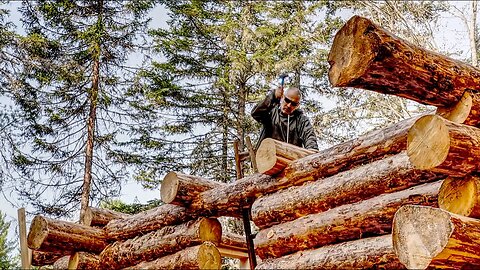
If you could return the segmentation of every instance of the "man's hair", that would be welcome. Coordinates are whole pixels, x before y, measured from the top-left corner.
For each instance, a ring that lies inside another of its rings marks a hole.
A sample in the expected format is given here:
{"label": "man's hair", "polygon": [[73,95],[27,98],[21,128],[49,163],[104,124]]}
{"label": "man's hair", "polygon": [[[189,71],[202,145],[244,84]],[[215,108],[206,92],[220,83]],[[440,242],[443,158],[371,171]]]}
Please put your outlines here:
{"label": "man's hair", "polygon": [[299,97],[301,101],[303,97],[301,90],[297,87],[289,87],[287,90],[287,92],[292,91],[294,91]]}

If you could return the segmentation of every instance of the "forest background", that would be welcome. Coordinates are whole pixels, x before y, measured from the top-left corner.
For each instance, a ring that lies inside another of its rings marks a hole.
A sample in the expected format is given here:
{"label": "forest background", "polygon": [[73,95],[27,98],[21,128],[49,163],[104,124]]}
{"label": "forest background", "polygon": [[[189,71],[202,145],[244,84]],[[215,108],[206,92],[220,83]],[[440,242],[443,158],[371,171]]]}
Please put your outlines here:
{"label": "forest background", "polygon": [[81,219],[87,205],[108,207],[132,212],[159,204],[159,185],[164,175],[173,170],[226,182],[235,180],[232,142],[239,138],[243,150],[245,136],[250,136],[255,143],[260,127],[249,115],[251,108],[279,83],[278,74],[288,72],[290,85],[300,86],[306,97],[302,108],[311,118],[322,149],[356,137],[367,131],[394,123],[431,108],[399,98],[356,89],[330,87],[327,76],[328,69],[327,56],[336,31],[354,14],[367,17],[396,35],[420,46],[477,66],[479,40],[477,1],[193,1],[143,0],[121,1],[0,1],[0,268],[15,265],[18,254],[16,208],[26,207],[29,221],[36,214],[75,221]]}

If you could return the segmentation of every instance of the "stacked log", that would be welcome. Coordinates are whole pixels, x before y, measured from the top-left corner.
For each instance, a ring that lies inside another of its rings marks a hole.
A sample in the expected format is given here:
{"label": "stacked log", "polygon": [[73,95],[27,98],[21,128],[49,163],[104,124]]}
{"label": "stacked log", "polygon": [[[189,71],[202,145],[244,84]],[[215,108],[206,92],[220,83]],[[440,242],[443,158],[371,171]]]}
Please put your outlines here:
{"label": "stacked log", "polygon": [[480,177],[477,175],[469,175],[463,178],[447,177],[440,188],[438,202],[440,208],[455,214],[475,218],[480,218]]}
{"label": "stacked log", "polygon": [[130,216],[131,215],[127,214],[107,209],[101,208],[92,207],[88,207],[85,212],[85,224],[91,226],[103,227],[104,226],[108,224],[111,220],[118,219],[122,219]]}

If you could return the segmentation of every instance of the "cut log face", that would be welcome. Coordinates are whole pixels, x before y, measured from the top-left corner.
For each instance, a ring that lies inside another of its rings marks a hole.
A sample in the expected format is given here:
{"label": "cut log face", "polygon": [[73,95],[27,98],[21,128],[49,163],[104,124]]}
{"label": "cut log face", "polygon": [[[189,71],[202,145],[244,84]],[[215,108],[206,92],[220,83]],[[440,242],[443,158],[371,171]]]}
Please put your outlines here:
{"label": "cut log face", "polygon": [[102,269],[118,269],[134,265],[144,261],[150,261],[159,257],[176,252],[187,247],[200,244],[205,241],[209,241],[218,244],[221,240],[221,225],[216,219],[206,218],[201,218],[195,221],[191,221],[178,225],[165,227],[159,230],[122,242],[116,242],[104,249],[100,256],[100,265]]}
{"label": "cut log face", "polygon": [[254,202],[251,209],[252,219],[258,227],[262,229],[277,224],[296,219],[305,215],[322,212],[341,205],[352,203],[371,198],[385,193],[389,193],[434,180],[444,179],[446,175],[417,170],[411,165],[405,152],[380,160],[325,178],[296,187],[293,187],[261,197]]}
{"label": "cut log face", "polygon": [[436,114],[440,115],[446,119],[456,123],[459,123],[471,126],[479,127],[480,123],[480,94],[471,90],[467,90],[463,95],[459,102],[452,106],[448,107],[441,107],[437,108]]}
{"label": "cut log face", "polygon": [[196,197],[201,192],[222,186],[224,184],[215,181],[209,180],[205,178],[194,176],[189,175],[177,172],[169,172],[165,177],[162,182],[161,189],[161,197],[162,201],[168,204],[173,204],[181,206],[188,206],[195,196]]}
{"label": "cut log face", "polygon": [[59,252],[60,250],[67,251],[86,251],[96,253],[100,253],[107,245],[106,236],[103,230],[80,224],[69,222],[55,220],[40,216],[36,216],[32,221],[28,237],[28,245],[31,249],[44,251]]}
{"label": "cut log face", "polygon": [[480,266],[480,221],[475,219],[461,216],[436,208],[408,205],[399,209],[395,215],[392,234],[394,250],[401,262],[409,269],[426,269],[427,267],[461,269],[478,269]]}
{"label": "cut log face", "polygon": [[476,218],[480,218],[480,177],[470,175],[463,178],[448,177],[443,183],[440,189],[438,201],[440,208],[450,212],[464,216]]}
{"label": "cut log face", "polygon": [[292,161],[312,154],[317,152],[317,151],[306,149],[290,144],[269,138],[265,138],[262,142],[257,150],[256,157],[256,161],[258,168],[259,172],[270,175],[275,175],[283,171],[286,166]]}
{"label": "cut log face", "polygon": [[268,259],[260,263],[255,269],[336,269],[340,270],[347,269],[406,269],[393,251],[391,234],[377,237],[373,237],[352,241],[321,247],[317,249],[303,251],[282,257],[273,259]]}
{"label": "cut log face", "polygon": [[131,215],[123,213],[122,213],[107,209],[101,208],[92,207],[88,207],[85,212],[85,215],[84,219],[85,225],[96,226],[102,227],[112,220],[117,219],[122,219],[127,217]]}
{"label": "cut log face", "polygon": [[69,262],[70,258],[70,255],[66,256],[64,256],[55,261],[53,265],[53,269],[68,269]]}
{"label": "cut log face", "polygon": [[282,223],[260,231],[255,238],[256,253],[261,259],[281,256],[303,250],[343,241],[357,239],[371,235],[380,235],[390,233],[393,217],[398,208],[406,204],[417,204],[437,206],[437,195],[442,181],[438,181],[433,183],[429,183],[393,193],[381,195],[355,204],[345,205],[321,213],[308,215],[290,222]]}
{"label": "cut log face", "polygon": [[68,269],[100,269],[99,266],[99,257],[98,255],[85,252],[76,252],[71,258],[69,262]]}
{"label": "cut log face", "polygon": [[399,38],[365,18],[354,16],[338,31],[335,37],[328,57],[328,61],[330,65],[329,78],[333,86],[362,88],[382,93],[395,95],[413,100],[423,104],[438,106],[451,106],[458,102],[467,89],[477,89],[480,84],[480,70],[470,65],[419,47]]}
{"label": "cut log face", "polygon": [[109,222],[104,228],[107,234],[108,239],[113,240],[118,240],[132,238],[138,235],[144,234],[151,231],[157,230],[165,226],[173,225],[182,223],[192,219],[194,217],[195,213],[188,212],[185,208],[178,206],[169,204],[165,204],[157,207],[128,217],[123,219],[116,219]]}
{"label": "cut log face", "polygon": [[480,156],[480,129],[449,121],[437,115],[426,115],[417,120],[408,132],[407,145],[407,153],[411,162],[416,168],[460,177],[470,173],[477,169]]}
{"label": "cut log face", "polygon": [[135,266],[127,268],[125,269],[164,269],[168,270],[183,269],[220,269],[222,260],[219,252],[213,243],[207,242],[200,245],[186,248],[176,253],[159,258],[153,261],[143,262]]}

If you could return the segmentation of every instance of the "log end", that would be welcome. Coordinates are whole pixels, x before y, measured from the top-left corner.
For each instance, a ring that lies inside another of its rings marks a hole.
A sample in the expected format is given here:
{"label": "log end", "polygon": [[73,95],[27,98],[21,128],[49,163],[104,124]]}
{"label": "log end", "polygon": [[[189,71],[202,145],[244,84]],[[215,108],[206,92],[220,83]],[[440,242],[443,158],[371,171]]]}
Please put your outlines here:
{"label": "log end", "polygon": [[367,30],[372,27],[376,28],[370,20],[358,16],[354,16],[339,30],[335,36],[328,58],[328,62],[330,65],[329,73],[328,74],[330,82],[333,86],[346,86],[352,81],[364,74],[368,65],[375,56],[374,48],[377,46],[373,43],[376,39],[366,38],[368,34]]}
{"label": "log end", "polygon": [[217,219],[213,218],[203,218],[200,222],[199,229],[200,238],[204,241],[208,241],[213,243],[218,244],[221,242],[222,232],[222,228],[220,223]]}
{"label": "log end", "polygon": [[445,179],[440,189],[438,197],[438,203],[440,208],[450,212],[464,216],[472,217],[471,215],[473,210],[477,204],[477,185],[476,183],[480,181],[480,178],[472,176],[468,176],[463,179],[459,178],[449,177]]}
{"label": "log end", "polygon": [[199,270],[200,269],[220,269],[222,262],[221,256],[220,253],[214,244],[209,242],[204,242],[200,247],[198,253]]}
{"label": "log end", "polygon": [[407,138],[407,154],[411,163],[418,169],[430,169],[439,165],[445,161],[449,152],[450,142],[449,131],[442,117],[437,115],[427,115],[418,119],[409,130]]}
{"label": "log end", "polygon": [[453,122],[458,123],[464,123],[470,114],[473,104],[473,100],[472,96],[468,90],[463,95],[461,99],[455,105],[448,107],[441,107],[437,108],[436,114],[437,114]]}
{"label": "log end", "polygon": [[409,269],[426,269],[429,265],[432,259],[442,251],[447,244],[450,236],[454,228],[449,215],[446,211],[436,208],[413,205],[407,205],[400,208],[394,216],[392,232],[393,248],[400,261]]}
{"label": "log end", "polygon": [[169,172],[164,178],[161,185],[160,196],[161,194],[161,199],[164,203],[168,204],[172,202],[176,197],[178,191],[179,181],[178,177],[176,172]]}
{"label": "log end", "polygon": [[277,162],[276,147],[274,140],[270,138],[265,138],[261,143],[256,153],[256,161],[259,173],[264,173],[269,171],[273,168],[274,168]]}
{"label": "log end", "polygon": [[32,221],[31,223],[30,230],[28,236],[27,242],[29,248],[34,250],[39,249],[47,236],[49,231],[47,222],[44,217],[40,216],[36,216]]}

